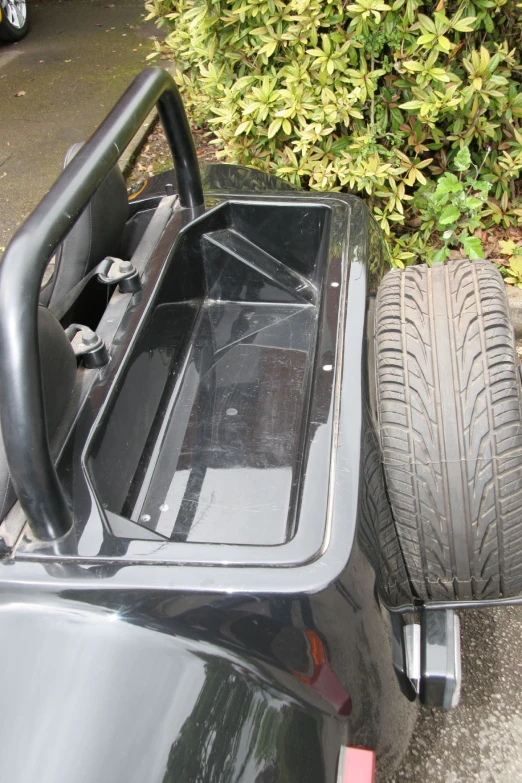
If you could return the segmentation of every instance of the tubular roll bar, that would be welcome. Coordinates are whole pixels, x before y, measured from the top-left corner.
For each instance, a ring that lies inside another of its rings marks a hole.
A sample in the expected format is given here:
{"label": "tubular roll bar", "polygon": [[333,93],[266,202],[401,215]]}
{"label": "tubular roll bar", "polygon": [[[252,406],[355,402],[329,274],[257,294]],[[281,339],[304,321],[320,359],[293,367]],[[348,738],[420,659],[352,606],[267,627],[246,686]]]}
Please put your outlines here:
{"label": "tubular roll bar", "polygon": [[68,232],[104,178],[117,161],[153,107],[157,104],[159,113],[175,163],[180,205],[197,213],[204,206],[203,194],[196,152],[180,95],[170,74],[160,68],[150,68],[139,74],[106,118],[69,164],[11,241],[0,266],[0,416],[5,450],[13,484],[33,534],[40,540],[53,540],[67,534],[73,526],[72,514],[59,481],[50,451],[46,427],[38,341],[37,320],[40,287],[50,256]]}

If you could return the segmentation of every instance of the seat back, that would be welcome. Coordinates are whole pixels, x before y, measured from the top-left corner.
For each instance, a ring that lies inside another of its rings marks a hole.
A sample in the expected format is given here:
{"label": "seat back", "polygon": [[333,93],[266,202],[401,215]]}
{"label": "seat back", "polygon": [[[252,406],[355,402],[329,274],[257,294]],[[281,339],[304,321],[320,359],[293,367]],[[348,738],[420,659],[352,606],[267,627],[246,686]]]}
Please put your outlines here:
{"label": "seat back", "polygon": [[[51,278],[41,291],[40,302],[47,306],[51,306],[65,297],[73,287],[107,256],[118,256],[122,237],[129,211],[126,185],[118,165],[115,165],[95,193],[71,230],[59,247],[55,255],[55,267]],[[83,145],[79,142],[68,149],[64,164],[65,167]]]}

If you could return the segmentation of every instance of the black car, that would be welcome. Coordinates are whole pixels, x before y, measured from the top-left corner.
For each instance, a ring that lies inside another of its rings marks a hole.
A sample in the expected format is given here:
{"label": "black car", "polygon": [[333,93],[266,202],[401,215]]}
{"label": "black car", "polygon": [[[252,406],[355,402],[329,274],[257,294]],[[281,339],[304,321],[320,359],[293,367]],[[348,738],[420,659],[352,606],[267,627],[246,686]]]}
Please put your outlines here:
{"label": "black car", "polygon": [[[0,412],[4,448],[0,452],[0,623],[4,677],[0,713],[2,781],[49,783],[366,783],[394,772],[414,730],[417,701],[448,710],[458,702],[461,679],[457,608],[515,603],[522,592],[522,438],[520,381],[502,279],[489,262],[462,260],[429,268],[423,265],[387,272],[383,240],[364,203],[351,195],[307,193],[254,169],[208,164],[200,170],[179,94],[168,73],[154,67],[140,74],[90,140],[71,149],[64,172],[12,240],[0,268]],[[129,197],[116,161],[155,103],[174,156],[175,170],[153,177]],[[41,286],[51,256],[55,271]]]}

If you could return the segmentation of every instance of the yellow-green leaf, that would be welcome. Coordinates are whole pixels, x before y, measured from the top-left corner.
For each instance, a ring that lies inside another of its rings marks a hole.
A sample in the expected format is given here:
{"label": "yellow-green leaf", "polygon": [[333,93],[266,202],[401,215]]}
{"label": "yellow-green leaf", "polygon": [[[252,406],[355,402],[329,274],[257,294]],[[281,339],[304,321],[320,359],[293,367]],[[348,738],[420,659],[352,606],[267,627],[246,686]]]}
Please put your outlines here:
{"label": "yellow-green leaf", "polygon": [[460,32],[470,32],[474,30],[474,24],[476,21],[477,17],[473,16],[468,16],[470,17],[465,17],[451,24],[452,29],[456,30]]}
{"label": "yellow-green leaf", "polygon": [[276,118],[278,119],[273,120],[269,127],[268,132],[268,137],[269,139],[274,137],[277,133],[281,127],[282,123],[283,122],[281,118]]}

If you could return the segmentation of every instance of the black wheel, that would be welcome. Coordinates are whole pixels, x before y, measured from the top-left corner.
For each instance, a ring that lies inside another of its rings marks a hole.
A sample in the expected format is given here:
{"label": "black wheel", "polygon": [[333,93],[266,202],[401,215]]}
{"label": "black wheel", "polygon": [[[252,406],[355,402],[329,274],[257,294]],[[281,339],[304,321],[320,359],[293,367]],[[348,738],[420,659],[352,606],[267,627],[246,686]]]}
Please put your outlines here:
{"label": "black wheel", "polygon": [[503,280],[490,262],[462,260],[445,265],[419,266],[389,272],[381,284],[377,297],[375,341],[377,377],[377,401],[382,455],[389,497],[406,566],[413,588],[421,599],[492,598],[522,594],[522,440],[521,385]]}
{"label": "black wheel", "polygon": [[0,26],[0,41],[9,42],[15,42],[21,40],[27,33],[29,29],[29,17],[27,4],[25,0],[0,0],[1,17]]}

